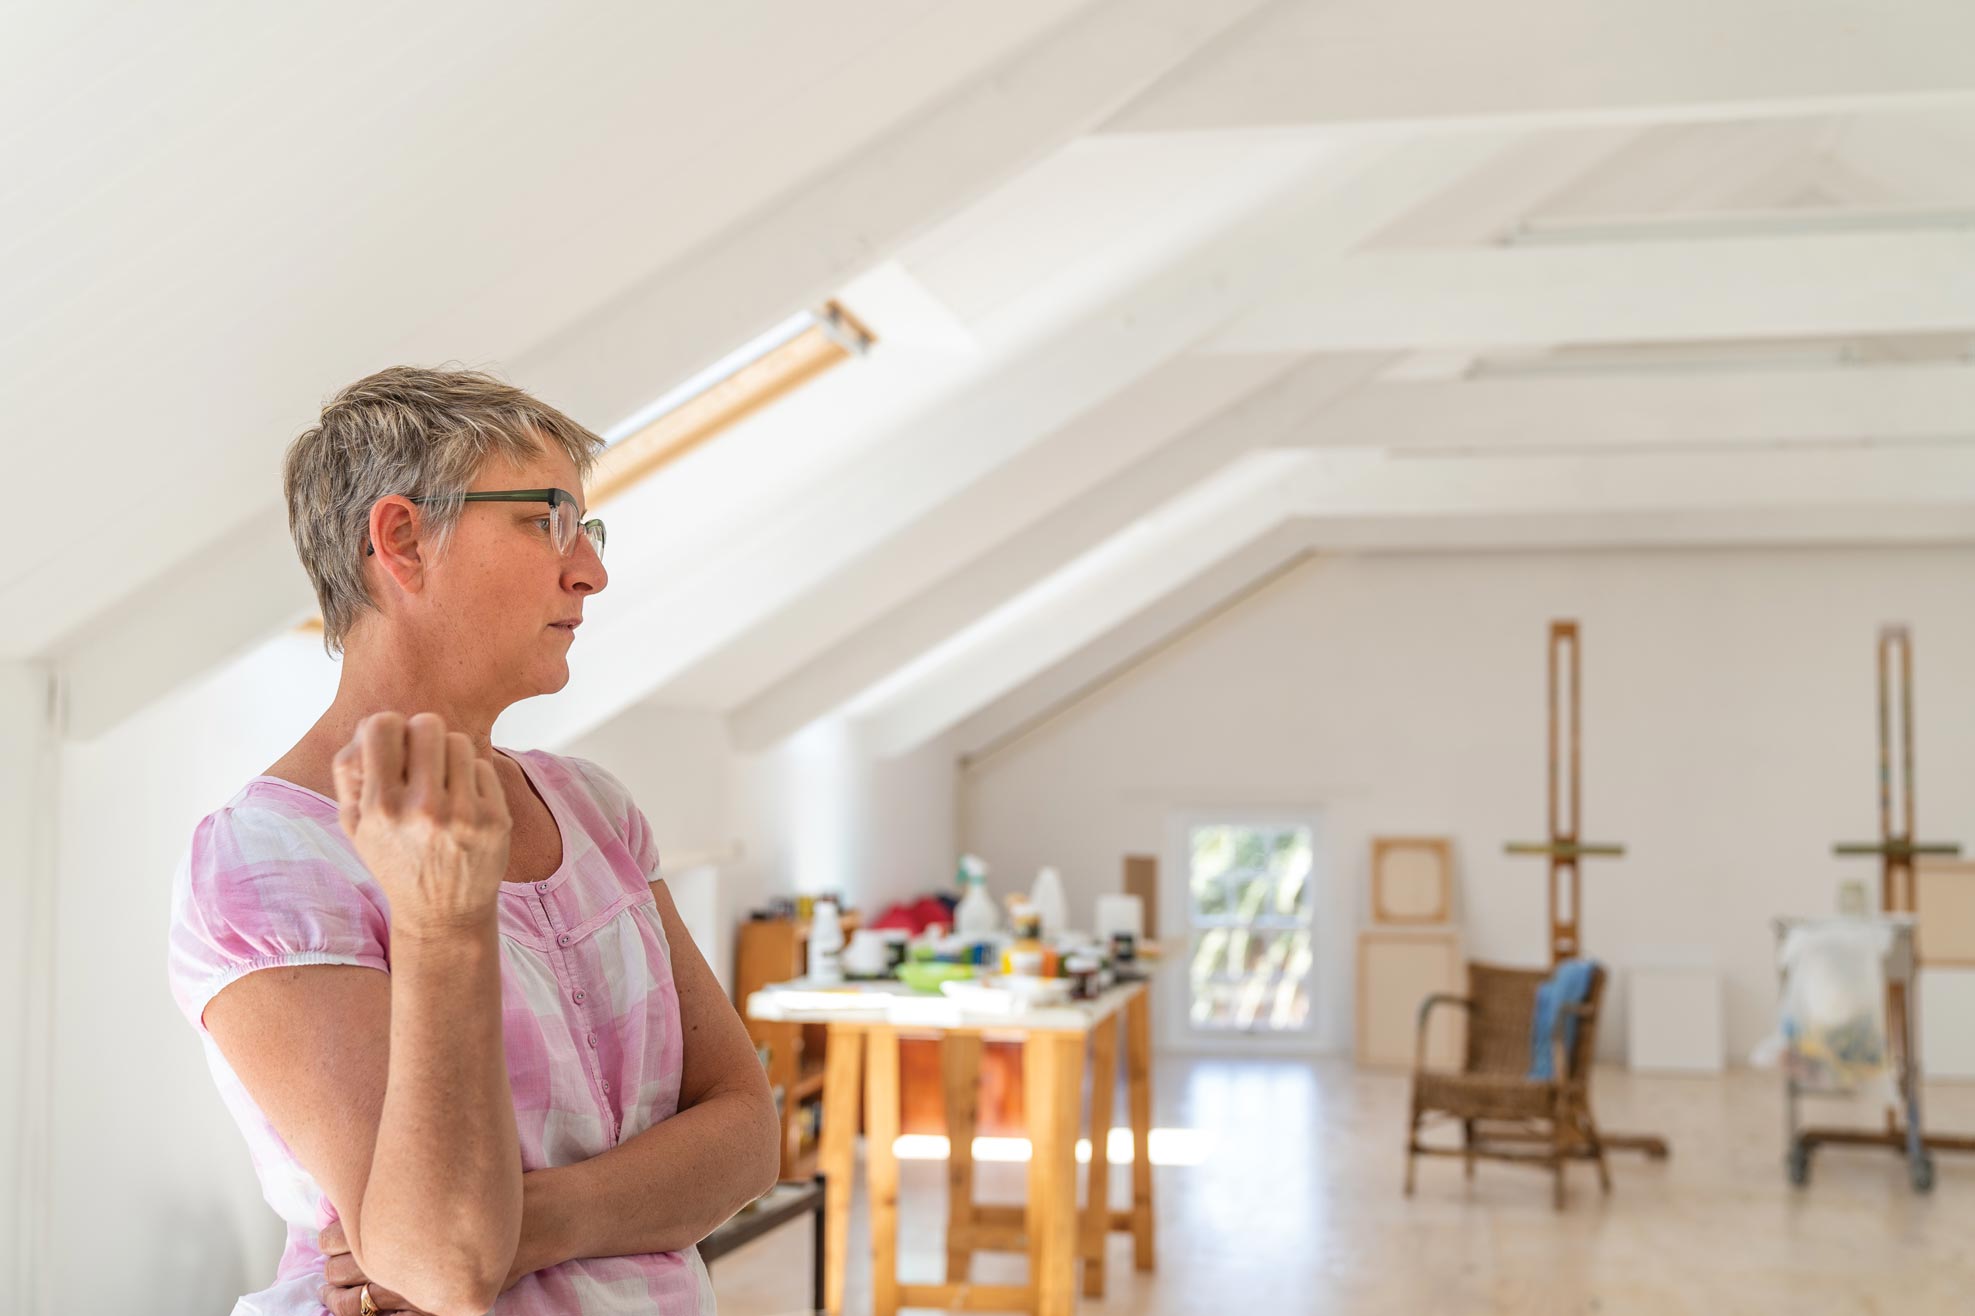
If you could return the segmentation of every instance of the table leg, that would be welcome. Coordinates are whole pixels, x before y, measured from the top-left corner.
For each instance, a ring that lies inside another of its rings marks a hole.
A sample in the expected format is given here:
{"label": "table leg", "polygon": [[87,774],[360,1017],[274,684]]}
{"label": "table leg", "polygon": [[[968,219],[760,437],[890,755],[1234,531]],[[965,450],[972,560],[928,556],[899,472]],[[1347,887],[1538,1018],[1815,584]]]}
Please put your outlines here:
{"label": "table leg", "polygon": [[1136,994],[1126,1005],[1128,1096],[1134,1143],[1132,1217],[1136,1270],[1150,1272],[1155,1266],[1153,1223],[1153,1185],[1149,1146],[1151,1127],[1151,1080],[1152,1054],[1149,990]]}
{"label": "table leg", "polygon": [[[825,1264],[826,1246],[826,1214],[823,1203],[819,1203],[813,1213],[812,1286],[812,1307],[819,1312],[827,1309]],[[825,1203],[828,1195],[828,1179],[824,1177]]]}
{"label": "table leg", "polygon": [[979,1034],[949,1033],[940,1040],[946,1129],[949,1145],[947,1169],[949,1200],[947,1223],[947,1283],[960,1283],[969,1277],[973,1250],[974,1209],[972,1144],[976,1128],[979,1093],[979,1075],[983,1045]]}
{"label": "table leg", "polygon": [[1082,1234],[1083,1292],[1086,1297],[1102,1298],[1105,1285],[1105,1253],[1110,1221],[1108,1139],[1112,1121],[1116,1079],[1117,1018],[1114,1013],[1094,1029],[1091,1042],[1090,1153]]}
{"label": "table leg", "polygon": [[829,1024],[818,1168],[825,1177],[825,1217],[823,1235],[824,1310],[831,1316],[843,1316],[850,1212],[854,1183],[854,1162],[864,1042],[864,1031],[857,1025]]}
{"label": "table leg", "polygon": [[1082,1081],[1084,1034],[1033,1032],[1027,1038],[1024,1050],[1024,1108],[1032,1150],[1028,1174],[1027,1226],[1031,1275],[1037,1316],[1072,1316],[1076,1301],[1076,1262],[1080,1244],[1076,1204],[1076,1142]]}
{"label": "table leg", "polygon": [[899,1044],[897,1032],[884,1028],[873,1028],[868,1033],[865,1093],[866,1155],[872,1253],[872,1310],[875,1316],[896,1316],[898,1301],[897,1237],[899,1174],[894,1144],[899,1128]]}

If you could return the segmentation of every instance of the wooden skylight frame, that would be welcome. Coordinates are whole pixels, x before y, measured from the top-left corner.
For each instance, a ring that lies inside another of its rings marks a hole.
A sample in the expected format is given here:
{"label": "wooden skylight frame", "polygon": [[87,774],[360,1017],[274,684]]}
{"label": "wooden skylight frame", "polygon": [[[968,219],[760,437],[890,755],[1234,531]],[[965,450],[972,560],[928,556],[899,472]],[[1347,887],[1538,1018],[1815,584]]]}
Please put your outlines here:
{"label": "wooden skylight frame", "polygon": [[601,455],[587,487],[591,505],[599,504],[677,460],[725,430],[847,360],[866,354],[877,340],[870,330],[833,299],[811,314],[811,323],[767,350],[711,380],[612,445]]}

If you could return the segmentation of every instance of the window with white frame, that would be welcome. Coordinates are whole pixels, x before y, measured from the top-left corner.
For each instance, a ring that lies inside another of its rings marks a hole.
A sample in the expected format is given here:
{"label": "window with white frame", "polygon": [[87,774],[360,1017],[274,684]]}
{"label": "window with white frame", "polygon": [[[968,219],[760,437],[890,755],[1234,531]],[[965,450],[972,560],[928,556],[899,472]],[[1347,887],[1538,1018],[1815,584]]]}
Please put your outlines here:
{"label": "window with white frame", "polygon": [[1226,822],[1193,823],[1187,831],[1189,948],[1188,1017],[1191,1029],[1206,1034],[1283,1034],[1307,1031],[1311,1023],[1314,837],[1309,825]]}

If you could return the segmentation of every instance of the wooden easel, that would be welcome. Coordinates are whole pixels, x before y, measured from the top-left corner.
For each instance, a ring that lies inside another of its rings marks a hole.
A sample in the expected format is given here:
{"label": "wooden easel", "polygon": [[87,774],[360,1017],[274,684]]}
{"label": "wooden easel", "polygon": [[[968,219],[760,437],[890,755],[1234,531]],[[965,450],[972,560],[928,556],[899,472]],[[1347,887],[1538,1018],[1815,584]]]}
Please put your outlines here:
{"label": "wooden easel", "polygon": [[[1509,842],[1505,848],[1511,855],[1537,855],[1547,858],[1549,877],[1548,923],[1553,966],[1581,955],[1581,859],[1592,857],[1621,857],[1626,853],[1622,844],[1587,842],[1581,839],[1581,654],[1578,623],[1572,619],[1551,622],[1548,643],[1548,840],[1541,842]],[[1606,1149],[1639,1151],[1657,1160],[1669,1155],[1668,1143],[1657,1135],[1606,1134],[1601,1138]],[[1567,675],[1568,692],[1561,687]]]}
{"label": "wooden easel", "polygon": [[[1904,625],[1887,625],[1880,630],[1877,651],[1878,751],[1880,839],[1876,842],[1839,842],[1832,849],[1840,857],[1875,857],[1881,862],[1881,912],[1913,914],[1917,904],[1915,860],[1923,856],[1959,856],[1960,843],[1916,841],[1911,633]],[[1888,1038],[1908,1059],[1912,1083],[1919,1083],[1920,1059],[1913,1050],[1917,1040],[1906,1035],[1905,987],[1899,983],[1887,983]],[[1815,1142],[1887,1145],[1904,1154],[1907,1136],[1890,1110],[1884,1134],[1834,1129],[1806,1130],[1804,1135]],[[1975,1137],[1924,1134],[1921,1142],[1931,1150],[1975,1151]]]}

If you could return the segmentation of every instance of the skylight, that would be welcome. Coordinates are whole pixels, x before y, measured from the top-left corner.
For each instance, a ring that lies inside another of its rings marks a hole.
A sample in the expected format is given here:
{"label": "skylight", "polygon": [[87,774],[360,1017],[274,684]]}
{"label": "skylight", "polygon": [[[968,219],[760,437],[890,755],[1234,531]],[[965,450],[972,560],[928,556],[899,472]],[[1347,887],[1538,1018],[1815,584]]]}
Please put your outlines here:
{"label": "skylight", "polygon": [[603,433],[608,445],[588,486],[592,503],[602,501],[711,438],[715,434],[841,362],[867,353],[875,341],[873,335],[841,306],[834,302],[792,316],[670,389]]}

